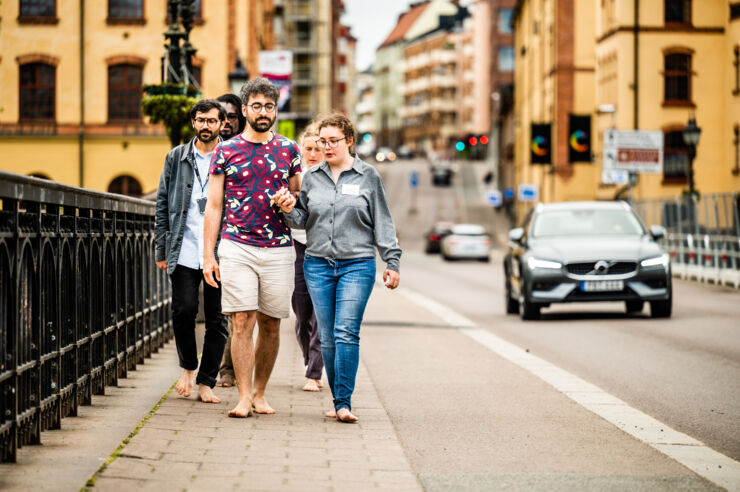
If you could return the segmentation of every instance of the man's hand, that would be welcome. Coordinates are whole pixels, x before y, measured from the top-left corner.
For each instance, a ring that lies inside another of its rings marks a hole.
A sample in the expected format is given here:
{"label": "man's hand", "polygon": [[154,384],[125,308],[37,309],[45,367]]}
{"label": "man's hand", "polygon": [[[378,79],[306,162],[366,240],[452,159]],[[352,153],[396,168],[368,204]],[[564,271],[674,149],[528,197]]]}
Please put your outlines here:
{"label": "man's hand", "polygon": [[204,278],[207,284],[215,288],[219,287],[217,283],[221,281],[220,276],[220,272],[218,263],[213,255],[210,255],[210,257],[204,257],[203,272]]}
{"label": "man's hand", "polygon": [[386,287],[390,289],[394,289],[398,287],[400,282],[400,274],[397,272],[392,270],[386,269],[383,274],[383,280]]}
{"label": "man's hand", "polygon": [[156,266],[160,269],[164,271],[168,270],[167,269],[167,261],[165,260],[161,260],[163,261],[156,261]]}
{"label": "man's hand", "polygon": [[294,195],[285,188],[281,188],[273,197],[274,203],[278,205],[283,212],[284,213],[290,213],[293,209],[297,201]]}

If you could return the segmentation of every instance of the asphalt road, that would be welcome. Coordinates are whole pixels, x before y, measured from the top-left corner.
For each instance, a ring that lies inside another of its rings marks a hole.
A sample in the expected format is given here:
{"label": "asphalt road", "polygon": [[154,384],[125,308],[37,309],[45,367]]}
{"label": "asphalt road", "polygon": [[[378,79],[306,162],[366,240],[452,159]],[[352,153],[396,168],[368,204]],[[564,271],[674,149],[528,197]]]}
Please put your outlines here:
{"label": "asphalt road", "polygon": [[[436,219],[482,223],[498,238],[504,238],[509,221],[483,206],[479,181],[484,169],[462,165],[451,188],[432,187],[427,165],[419,160],[380,166],[404,253],[401,285],[456,310],[484,329],[601,388],[644,413],[734,459],[740,458],[740,291],[681,281],[674,283],[674,315],[668,320],[651,320],[646,314],[626,315],[621,304],[571,304],[544,309],[542,321],[525,322],[504,312],[501,249],[492,253],[492,263],[444,262],[437,256],[423,255],[422,235]],[[640,443],[561,396],[464,337],[419,313],[398,297],[391,301],[384,290],[369,307],[368,326],[363,335],[363,358],[415,468],[427,490],[497,488],[560,490],[579,488],[654,490],[710,489],[711,485],[675,462]],[[409,187],[411,170],[419,173],[420,185],[415,191]],[[397,308],[391,309],[381,302],[396,302]],[[395,329],[380,328],[395,323]]]}

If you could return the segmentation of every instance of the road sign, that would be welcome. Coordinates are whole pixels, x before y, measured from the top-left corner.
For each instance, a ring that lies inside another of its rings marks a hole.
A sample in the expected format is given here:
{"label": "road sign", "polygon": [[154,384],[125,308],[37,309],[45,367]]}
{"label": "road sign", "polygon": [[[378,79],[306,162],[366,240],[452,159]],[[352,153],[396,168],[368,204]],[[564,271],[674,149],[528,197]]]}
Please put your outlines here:
{"label": "road sign", "polygon": [[602,170],[602,183],[607,184],[626,185],[629,180],[629,174],[627,171],[616,169],[606,169],[606,168]]}
{"label": "road sign", "polygon": [[651,173],[663,174],[663,156],[664,140],[663,133],[659,131],[634,131],[606,130],[604,134],[603,157],[603,168],[620,170],[628,172]]}
{"label": "road sign", "polygon": [[538,201],[539,197],[539,189],[538,185],[534,184],[519,184],[518,189],[518,200],[524,202],[531,202]]}
{"label": "road sign", "polygon": [[419,176],[417,171],[411,171],[410,176],[410,188],[414,188],[418,187],[419,181]]}
{"label": "road sign", "polygon": [[509,187],[508,187],[504,189],[504,198],[508,201],[509,201],[513,200],[515,195],[514,190],[513,188]]}
{"label": "road sign", "polygon": [[503,197],[501,191],[496,189],[489,189],[485,191],[484,199],[487,206],[496,208],[501,207],[503,203]]}

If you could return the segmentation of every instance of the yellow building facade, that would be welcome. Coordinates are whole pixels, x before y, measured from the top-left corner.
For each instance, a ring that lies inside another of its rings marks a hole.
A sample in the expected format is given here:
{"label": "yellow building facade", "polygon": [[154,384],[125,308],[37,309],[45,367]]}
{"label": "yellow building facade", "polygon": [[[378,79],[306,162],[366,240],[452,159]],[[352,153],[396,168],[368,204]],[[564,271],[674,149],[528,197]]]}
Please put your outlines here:
{"label": "yellow building facade", "polygon": [[[134,95],[141,99],[141,85],[161,83],[165,39],[163,35],[169,24],[166,0],[115,1],[69,0],[0,1],[0,152],[3,156],[0,169],[21,174],[34,174],[67,184],[102,191],[121,188],[110,187],[114,180],[123,176],[143,195],[156,189],[166,153],[171,147],[162,125],[151,125],[133,106]],[[256,0],[196,0],[196,17],[189,39],[197,50],[193,62],[193,72],[204,97],[214,98],[231,91],[228,76],[235,68],[237,58],[241,59],[252,77],[257,73],[257,54],[261,50],[282,48],[300,52],[300,45],[285,47],[281,40],[293,31],[274,33],[278,15],[302,20],[315,18],[309,41],[329,59],[331,35],[327,27],[332,11],[331,0],[292,1]],[[322,85],[325,110],[329,109],[328,95],[331,89],[327,83]],[[298,4],[305,9],[295,13]]]}
{"label": "yellow building facade", "polygon": [[[702,130],[693,165],[696,190],[701,193],[740,192],[739,157],[737,130],[740,120],[740,81],[738,55],[740,40],[740,2],[724,0],[648,0],[632,1],[610,0],[519,0],[515,20],[515,38],[517,58],[515,89],[516,144],[515,159],[516,182],[540,184],[540,196],[543,201],[583,199],[613,199],[623,187],[602,182],[602,144],[604,131],[609,129],[662,131],[664,135],[664,170],[662,174],[641,174],[632,192],[635,199],[665,198],[679,195],[688,189],[689,157],[680,132],[693,114]],[[568,113],[591,116],[592,163],[568,163]],[[552,166],[530,164],[531,123],[552,123]]]}

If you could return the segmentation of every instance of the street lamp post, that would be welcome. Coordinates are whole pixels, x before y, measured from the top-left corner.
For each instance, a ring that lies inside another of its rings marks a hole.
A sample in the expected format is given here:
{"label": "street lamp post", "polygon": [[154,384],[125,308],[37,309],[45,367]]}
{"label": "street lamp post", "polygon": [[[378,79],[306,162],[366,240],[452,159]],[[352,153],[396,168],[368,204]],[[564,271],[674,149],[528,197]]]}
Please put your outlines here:
{"label": "street lamp post", "polygon": [[237,54],[234,70],[228,74],[228,78],[230,87],[233,94],[239,95],[242,85],[249,80],[249,73],[243,65],[240,57]]}
{"label": "street lamp post", "polygon": [[688,155],[689,159],[688,168],[689,193],[692,197],[696,193],[694,179],[694,171],[693,166],[696,155],[696,149],[701,133],[701,128],[697,126],[695,116],[692,114],[689,118],[688,124],[683,130],[683,137],[684,141],[688,147]]}

